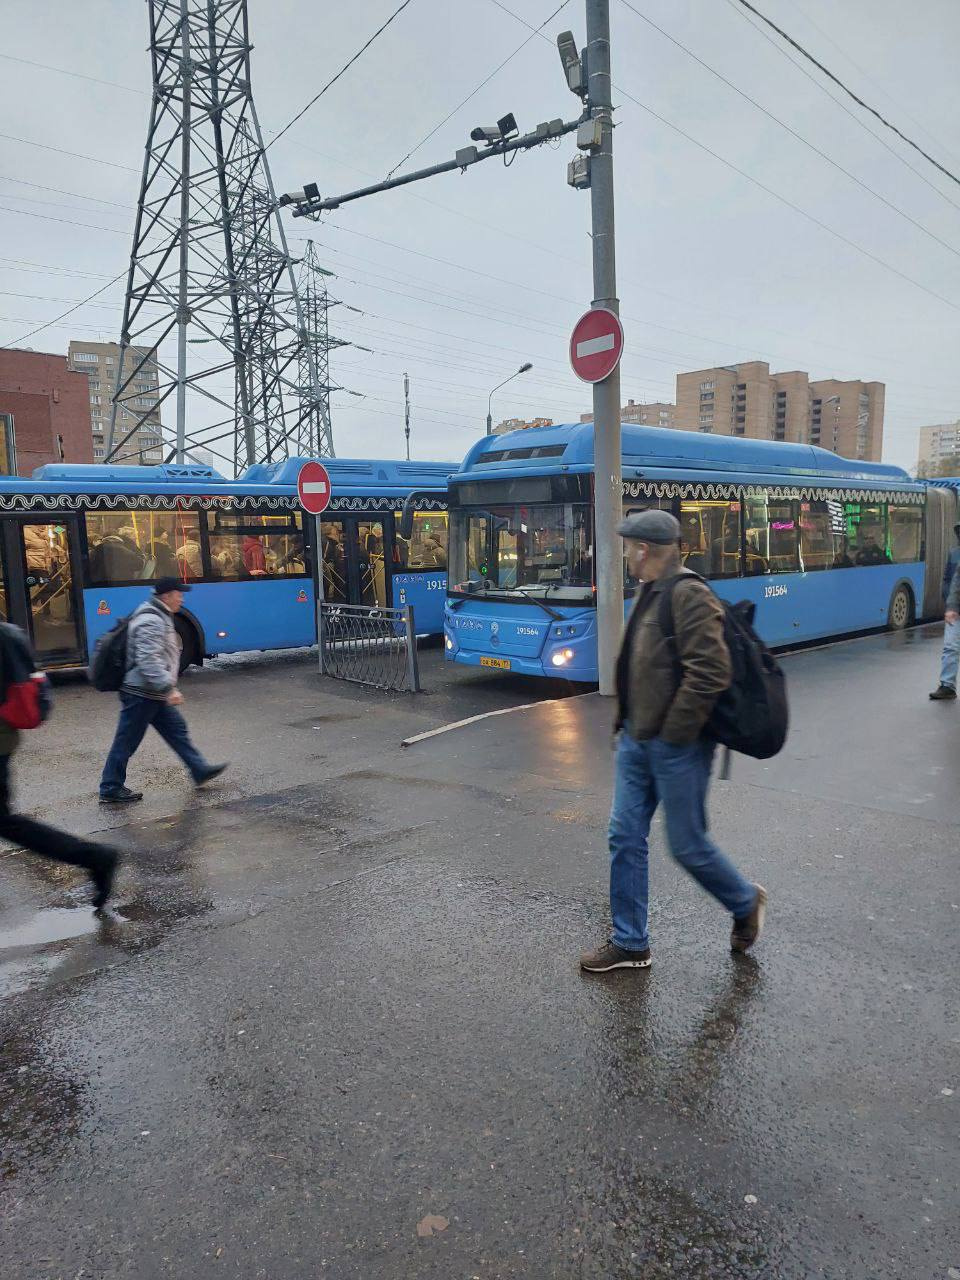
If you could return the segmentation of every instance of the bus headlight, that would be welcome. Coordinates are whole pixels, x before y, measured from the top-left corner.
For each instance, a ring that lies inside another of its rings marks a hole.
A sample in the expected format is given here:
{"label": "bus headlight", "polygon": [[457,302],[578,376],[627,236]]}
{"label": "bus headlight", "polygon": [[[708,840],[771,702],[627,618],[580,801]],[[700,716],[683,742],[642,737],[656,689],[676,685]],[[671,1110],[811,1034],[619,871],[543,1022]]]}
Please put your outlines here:
{"label": "bus headlight", "polygon": [[566,648],[557,651],[552,655],[551,660],[552,664],[556,667],[563,667],[573,660],[575,653],[574,649]]}

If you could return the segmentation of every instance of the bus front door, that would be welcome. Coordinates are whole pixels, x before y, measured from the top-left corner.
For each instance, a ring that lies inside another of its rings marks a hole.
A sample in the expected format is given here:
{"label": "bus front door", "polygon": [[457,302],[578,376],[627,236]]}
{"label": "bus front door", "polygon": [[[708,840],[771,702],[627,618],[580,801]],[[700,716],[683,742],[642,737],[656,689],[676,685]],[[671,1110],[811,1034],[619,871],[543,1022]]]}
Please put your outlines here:
{"label": "bus front door", "polygon": [[20,522],[14,552],[23,574],[25,619],[38,662],[43,667],[76,665],[84,661],[80,618],[81,614],[78,582],[75,567],[79,562],[78,532],[74,518],[56,520],[26,520]]}

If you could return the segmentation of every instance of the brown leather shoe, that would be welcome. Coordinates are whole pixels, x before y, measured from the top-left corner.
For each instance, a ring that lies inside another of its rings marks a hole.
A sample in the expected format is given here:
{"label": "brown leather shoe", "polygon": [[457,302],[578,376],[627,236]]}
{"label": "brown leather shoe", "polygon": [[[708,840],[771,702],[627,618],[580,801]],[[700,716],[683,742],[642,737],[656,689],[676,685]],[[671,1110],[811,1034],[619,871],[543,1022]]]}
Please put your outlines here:
{"label": "brown leather shoe", "polygon": [[734,920],[731,936],[731,949],[735,952],[743,953],[753,946],[759,938],[764,927],[767,899],[767,894],[764,887],[758,884],[754,886],[757,892],[754,906],[748,916]]}
{"label": "brown leather shoe", "polygon": [[585,971],[596,973],[604,973],[619,969],[641,969],[651,967],[651,953],[649,948],[641,951],[630,951],[619,948],[611,941],[607,941],[593,951],[581,953],[580,966]]}

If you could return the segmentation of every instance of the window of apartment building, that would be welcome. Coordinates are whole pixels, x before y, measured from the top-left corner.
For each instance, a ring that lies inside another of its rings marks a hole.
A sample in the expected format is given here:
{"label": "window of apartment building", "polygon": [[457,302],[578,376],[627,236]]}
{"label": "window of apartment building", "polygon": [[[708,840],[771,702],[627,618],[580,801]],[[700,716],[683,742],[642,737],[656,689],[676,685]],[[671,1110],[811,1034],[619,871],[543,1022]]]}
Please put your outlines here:
{"label": "window of apartment building", "polygon": [[90,399],[91,404],[96,405],[101,405],[101,396],[98,394],[91,394]]}
{"label": "window of apartment building", "polygon": [[73,357],[75,361],[85,363],[97,363],[99,359],[98,355],[93,353],[79,352],[75,352]]}
{"label": "window of apartment building", "polygon": [[99,378],[90,377],[88,383],[90,391],[100,391],[101,386]]}
{"label": "window of apartment building", "polygon": [[713,402],[715,398],[714,392],[700,392],[700,399],[701,403],[706,402]]}
{"label": "window of apartment building", "polygon": [[709,381],[701,382],[699,387],[701,394],[702,392],[713,391],[715,388],[715,381],[711,380]]}
{"label": "window of apartment building", "polygon": [[746,382],[740,382],[736,384],[736,388],[738,392],[746,390]]}
{"label": "window of apartment building", "polygon": [[101,447],[94,447],[93,452],[93,457],[96,459],[100,459],[104,457],[105,453],[105,449]]}

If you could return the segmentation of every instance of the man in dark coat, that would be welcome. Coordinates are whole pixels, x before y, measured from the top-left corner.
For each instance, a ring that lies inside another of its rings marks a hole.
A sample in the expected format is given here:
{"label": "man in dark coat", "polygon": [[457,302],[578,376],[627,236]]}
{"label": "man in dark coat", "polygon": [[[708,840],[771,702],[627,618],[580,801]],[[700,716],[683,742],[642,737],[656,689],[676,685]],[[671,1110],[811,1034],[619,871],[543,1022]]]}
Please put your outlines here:
{"label": "man in dark coat", "polygon": [[[43,857],[82,868],[88,872],[94,887],[93,905],[96,911],[102,910],[110,895],[118,862],[118,852],[104,844],[84,839],[14,812],[11,806],[10,768],[12,757],[19,744],[19,732],[0,717],[0,836]],[[33,656],[23,631],[7,623],[0,623],[0,706],[6,701],[10,686],[42,678],[36,671]]]}

